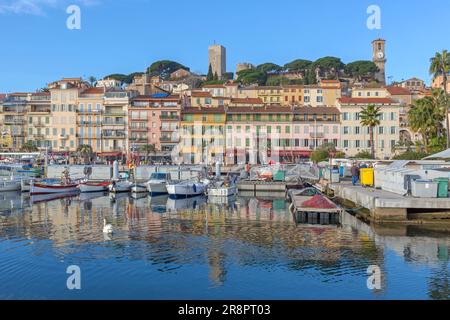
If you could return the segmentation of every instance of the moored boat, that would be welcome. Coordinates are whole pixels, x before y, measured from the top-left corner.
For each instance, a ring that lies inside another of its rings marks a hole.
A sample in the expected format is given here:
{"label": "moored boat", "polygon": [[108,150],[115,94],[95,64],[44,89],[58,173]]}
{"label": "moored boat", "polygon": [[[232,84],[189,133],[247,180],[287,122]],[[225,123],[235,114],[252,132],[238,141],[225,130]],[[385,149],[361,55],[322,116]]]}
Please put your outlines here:
{"label": "moored boat", "polygon": [[80,189],[78,189],[78,184],[74,183],[70,184],[55,184],[41,183],[33,181],[32,181],[30,185],[30,194],[33,195],[47,194],[60,193],[71,193],[76,192]]}
{"label": "moored boat", "polygon": [[167,190],[170,197],[175,198],[181,198],[192,197],[201,195],[205,194],[206,191],[209,184],[209,180],[203,179],[205,180],[195,181],[189,180],[176,183],[171,183],[167,184]]}
{"label": "moored boat", "polygon": [[129,181],[125,180],[121,181],[112,181],[109,185],[109,189],[111,193],[121,193],[130,192],[133,184]]}
{"label": "moored boat", "polygon": [[107,191],[109,187],[110,183],[109,181],[106,181],[102,182],[84,182],[79,184],[79,186],[80,192],[84,193],[91,192],[98,192]]}
{"label": "moored boat", "polygon": [[10,180],[6,180],[4,181],[0,181],[0,192],[16,191],[20,191],[21,189],[21,185],[20,181]]}
{"label": "moored boat", "polygon": [[149,193],[153,196],[159,195],[163,195],[168,193],[167,188],[167,184],[170,180],[170,174],[168,173],[155,172],[151,174],[150,179],[147,183],[147,189]]}
{"label": "moored boat", "polygon": [[131,189],[131,192],[134,193],[148,193],[147,186],[142,184],[134,183]]}

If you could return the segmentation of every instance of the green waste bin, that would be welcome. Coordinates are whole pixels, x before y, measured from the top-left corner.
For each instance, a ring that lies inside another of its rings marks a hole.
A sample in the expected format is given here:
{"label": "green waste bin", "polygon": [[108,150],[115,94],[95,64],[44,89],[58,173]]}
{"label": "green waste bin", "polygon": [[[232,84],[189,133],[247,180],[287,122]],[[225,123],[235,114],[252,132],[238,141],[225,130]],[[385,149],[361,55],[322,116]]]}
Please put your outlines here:
{"label": "green waste bin", "polygon": [[447,178],[435,178],[433,181],[438,183],[438,198],[448,198],[448,191],[449,179]]}
{"label": "green waste bin", "polygon": [[285,180],[285,174],[286,172],[282,170],[280,170],[276,172],[273,176],[273,180],[275,181],[279,181],[284,182]]}

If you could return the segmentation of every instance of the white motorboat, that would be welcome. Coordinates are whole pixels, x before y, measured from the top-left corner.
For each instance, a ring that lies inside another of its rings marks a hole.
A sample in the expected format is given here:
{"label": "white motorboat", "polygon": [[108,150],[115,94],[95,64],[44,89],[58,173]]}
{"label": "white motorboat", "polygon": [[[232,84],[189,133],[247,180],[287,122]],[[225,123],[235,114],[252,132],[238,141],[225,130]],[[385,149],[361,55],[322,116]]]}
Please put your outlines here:
{"label": "white motorboat", "polygon": [[226,197],[233,196],[237,194],[237,188],[235,184],[229,184],[225,183],[221,180],[220,182],[210,185],[208,189],[208,196],[222,197]]}
{"label": "white motorboat", "polygon": [[189,180],[176,183],[167,183],[167,190],[170,197],[175,198],[181,198],[192,197],[202,195],[206,192],[209,184],[209,180],[205,179],[197,181]]}
{"label": "white motorboat", "polygon": [[148,192],[147,187],[146,185],[142,184],[135,183],[132,185],[131,192],[134,193],[146,193]]}
{"label": "white motorboat", "polygon": [[109,187],[110,183],[109,181],[106,181],[102,182],[84,182],[79,184],[79,186],[80,192],[84,193],[93,192],[100,192],[107,191]]}
{"label": "white motorboat", "polygon": [[0,192],[16,191],[20,191],[21,189],[21,183],[19,179],[19,181],[13,180],[3,180],[5,181],[0,181]]}
{"label": "white motorboat", "polygon": [[31,188],[31,180],[33,179],[22,179],[20,180],[21,186],[21,191],[24,192],[30,192]]}
{"label": "white motorboat", "polygon": [[151,174],[150,179],[147,183],[147,188],[148,192],[153,196],[158,195],[168,194],[167,187],[167,183],[170,182],[170,173],[163,173],[155,172]]}
{"label": "white motorboat", "polygon": [[109,185],[109,191],[112,193],[121,193],[130,192],[133,185],[134,184],[127,180],[121,180],[117,181],[113,180]]}

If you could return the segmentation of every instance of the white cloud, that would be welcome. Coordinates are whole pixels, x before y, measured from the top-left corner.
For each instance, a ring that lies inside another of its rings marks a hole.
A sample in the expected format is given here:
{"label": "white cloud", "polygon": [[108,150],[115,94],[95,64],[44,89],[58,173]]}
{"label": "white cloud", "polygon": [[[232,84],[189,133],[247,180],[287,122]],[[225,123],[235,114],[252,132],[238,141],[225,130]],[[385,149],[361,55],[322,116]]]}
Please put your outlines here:
{"label": "white cloud", "polygon": [[87,6],[98,4],[100,0],[71,0],[73,1],[65,0],[0,0],[0,14],[12,14],[35,15],[44,15],[46,9],[50,8],[54,8],[58,6],[62,6],[77,3]]}

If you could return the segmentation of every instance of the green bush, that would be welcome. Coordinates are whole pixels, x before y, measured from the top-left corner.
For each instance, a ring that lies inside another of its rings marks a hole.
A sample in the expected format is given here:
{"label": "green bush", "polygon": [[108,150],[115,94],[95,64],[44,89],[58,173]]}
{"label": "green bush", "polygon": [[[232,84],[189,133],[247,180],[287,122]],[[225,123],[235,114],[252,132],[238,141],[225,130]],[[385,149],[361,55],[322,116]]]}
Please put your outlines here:
{"label": "green bush", "polygon": [[367,151],[362,151],[360,152],[354,156],[354,158],[359,159],[374,159],[371,154],[371,152]]}

